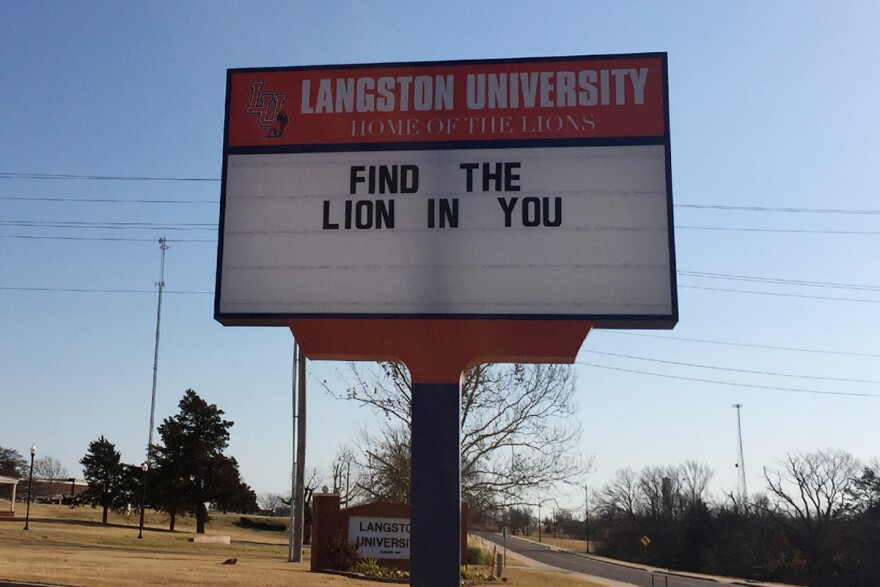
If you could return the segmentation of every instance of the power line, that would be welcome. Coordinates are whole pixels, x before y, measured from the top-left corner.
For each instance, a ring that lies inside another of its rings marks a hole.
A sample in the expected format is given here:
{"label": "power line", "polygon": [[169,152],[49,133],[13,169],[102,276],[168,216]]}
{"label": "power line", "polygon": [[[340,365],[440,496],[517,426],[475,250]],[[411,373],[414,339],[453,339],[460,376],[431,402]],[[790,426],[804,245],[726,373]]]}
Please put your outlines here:
{"label": "power line", "polygon": [[[575,364],[630,373],[690,381],[748,388],[804,393],[861,397],[880,397],[880,394],[848,392],[838,392],[737,383],[643,371],[577,361]],[[822,380],[841,382],[877,384],[879,381],[823,377],[755,371],[662,360],[636,356],[589,350],[587,352],[594,354],[683,366],[751,374]],[[21,291],[44,292],[117,294],[155,294],[154,290],[74,288],[26,287],[0,286],[0,291]],[[672,337],[652,337],[660,338],[722,344],[732,344],[736,346],[757,346],[761,348],[774,348],[782,350],[795,350],[807,352],[829,352],[805,349],[790,349],[783,347],[768,347],[764,345],[745,345],[697,339],[676,339]],[[166,294],[213,295],[214,291],[165,290]],[[615,333],[637,336],[651,336],[632,333]],[[873,357],[879,355],[858,354]],[[830,352],[834,354],[853,354],[845,353]]]}
{"label": "power line", "polygon": [[880,285],[872,285],[814,281],[773,278],[754,276],[691,271],[679,270],[676,275],[712,279],[717,279],[754,282],[787,285],[861,290],[874,291],[880,291]]}
{"label": "power line", "polygon": [[770,376],[794,378],[839,382],[873,384],[880,384],[879,380],[870,380],[828,377],[803,375],[762,371],[723,367],[700,364],[681,362],[616,353],[591,350],[584,350],[583,352],[599,355],[672,365],[739,373]]}
{"label": "power line", "polygon": [[114,228],[119,227],[125,228],[158,227],[166,226],[189,227],[195,228],[202,227],[217,228],[217,223],[169,223],[147,222],[107,222],[73,221],[13,220],[0,220],[0,225],[9,226],[22,226],[39,227],[43,226],[52,227],[67,227],[106,228],[110,227]]}
{"label": "power line", "polygon": [[716,291],[735,293],[741,293],[795,298],[834,301],[843,301],[865,303],[880,303],[880,299],[876,300],[859,298],[851,298],[828,296],[822,296],[776,292],[766,292],[750,290],[743,290],[728,288],[719,288],[678,284],[678,288],[699,290]]}
{"label": "power line", "polygon": [[840,230],[824,230],[802,229],[783,229],[761,228],[735,227],[702,226],[686,225],[677,225],[673,228],[677,230],[694,230],[717,231],[744,232],[757,232],[774,233],[797,234],[835,234],[840,235],[844,234],[857,235],[880,235],[880,231]]}
{"label": "power line", "polygon": [[[124,181],[159,181],[182,182],[221,182],[220,178],[212,177],[143,176],[103,175],[62,174],[16,172],[0,172],[0,179],[64,180],[101,180]],[[874,209],[845,209],[823,208],[783,207],[753,206],[740,206],[713,204],[700,204],[676,203],[673,207],[684,209],[698,209],[776,213],[813,214],[875,215],[880,215],[880,210]],[[171,200],[163,203],[192,203],[182,200]],[[68,201],[104,201],[74,198]],[[19,198],[10,197],[1,199],[41,199],[39,198]],[[217,203],[215,202],[198,202],[202,203]],[[145,201],[141,203],[150,203],[150,201]],[[59,198],[58,201],[67,201]]]}
{"label": "power line", "polygon": [[58,197],[36,197],[14,196],[0,196],[0,200],[17,201],[31,201],[52,202],[75,203],[104,203],[127,204],[203,204],[219,205],[219,200],[209,200],[164,199],[162,200],[142,199],[87,198],[73,197],[68,198]]}
{"label": "power line", "polygon": [[678,337],[642,333],[615,331],[608,330],[602,331],[603,335],[607,334],[623,336],[629,336],[651,338],[663,340],[730,346],[792,352],[798,352],[822,354],[861,357],[880,358],[880,354],[842,351],[833,351],[829,350],[754,344],[750,343],[743,343],[696,338]]}
{"label": "power line", "polygon": [[43,180],[100,180],[123,181],[159,181],[182,182],[219,182],[220,178],[190,177],[156,176],[121,176],[99,175],[54,174],[42,173],[32,173],[0,172],[0,179],[20,179]]}
{"label": "power line", "polygon": [[[782,295],[790,297],[795,297],[811,299],[880,303],[880,300],[871,300],[814,296],[791,294],[775,294],[772,292],[759,292],[740,290],[717,288],[710,288],[691,286],[678,286],[686,288],[739,293],[748,293],[770,295]],[[112,290],[110,291],[104,290],[70,289],[62,288],[32,288],[10,287],[0,287],[0,289],[11,290],[54,291],[89,292],[112,293],[145,293],[140,290]],[[109,239],[87,238],[79,239],[67,238],[63,240],[124,240],[140,242],[151,242],[156,239]],[[169,240],[169,242],[198,242],[213,243],[217,241],[189,239],[182,239],[180,240]],[[169,291],[168,293],[214,293],[212,292],[173,292]]]}
{"label": "power line", "polygon": [[[99,241],[122,242],[155,242],[155,238],[110,237],[86,237],[64,236],[17,235],[0,235],[0,239],[47,240],[78,241]],[[173,239],[168,239],[169,242],[180,243],[209,243],[216,244],[218,239],[200,239],[177,238]]]}
{"label": "power line", "polygon": [[579,365],[635,374],[653,376],[679,380],[728,386],[776,391],[785,391],[798,393],[857,397],[880,398],[880,394],[863,393],[853,392],[841,392],[817,390],[748,384],[689,377],[650,372],[596,364],[584,362],[574,362]]}
{"label": "power line", "polygon": [[837,209],[815,208],[777,207],[749,206],[736,206],[705,204],[675,204],[674,207],[678,208],[707,209],[733,211],[765,212],[780,213],[834,214],[863,215],[880,215],[880,210],[868,209]]}
{"label": "power line", "polygon": [[[66,203],[136,204],[189,205],[219,205],[219,199],[201,200],[175,199],[140,199],[32,196],[0,196],[0,201],[32,201]],[[729,211],[742,211],[788,213],[836,214],[843,215],[880,215],[880,210],[862,209],[816,209],[794,208],[744,207],[715,205],[675,204],[673,208],[692,209],[713,209]],[[679,225],[675,228],[694,230],[743,231],[808,233],[829,234],[876,234],[876,231],[849,231],[811,230],[727,227]],[[213,178],[133,177],[46,176],[42,176],[38,179],[107,179],[141,181],[221,181]],[[0,179],[11,178],[0,173]],[[25,178],[28,176],[14,176],[14,178]]]}
{"label": "power line", "polygon": [[[78,288],[29,287],[0,286],[0,290],[5,291],[21,291],[44,292],[83,293],[123,294],[155,294],[155,290],[116,289]],[[212,295],[216,292],[210,291],[195,291],[173,290],[165,290],[164,293],[169,294],[208,294]]]}
{"label": "power line", "polygon": [[148,222],[97,222],[75,221],[29,221],[12,220],[8,221],[0,221],[0,226],[38,228],[84,229],[119,230],[152,230],[156,229],[167,230],[177,230],[216,231],[218,225],[214,223],[170,223]]}
{"label": "power line", "polygon": [[[689,226],[676,225],[675,230],[697,230],[743,232],[754,232],[800,234],[859,235],[880,235],[880,231],[838,230],[787,229],[752,228],[744,227],[719,227],[687,225]],[[45,221],[12,220],[0,222],[0,225],[27,227],[43,227],[64,228],[68,226],[58,221]],[[217,223],[204,223],[199,225],[216,229]],[[91,227],[98,228],[105,228],[107,227],[94,222]],[[149,225],[165,227],[174,225],[164,225],[153,223]]]}
{"label": "power line", "polygon": [[[761,295],[770,295],[811,299],[839,301],[848,301],[872,303],[880,303],[880,300],[872,300],[856,298],[848,298],[785,293],[775,292],[765,292],[727,288],[718,288],[684,285],[678,285],[682,288],[715,291],[721,291],[731,293],[741,293]],[[121,242],[154,242],[153,238],[74,237],[18,235],[0,235],[0,238],[5,238],[53,240],[104,241]],[[182,239],[169,239],[169,242],[184,243],[204,243],[213,244],[217,243],[217,239]],[[857,287],[853,285],[852,289],[861,289],[872,291],[876,289],[872,286]],[[792,281],[791,284],[798,285],[805,285]],[[845,287],[830,285],[826,287]]]}

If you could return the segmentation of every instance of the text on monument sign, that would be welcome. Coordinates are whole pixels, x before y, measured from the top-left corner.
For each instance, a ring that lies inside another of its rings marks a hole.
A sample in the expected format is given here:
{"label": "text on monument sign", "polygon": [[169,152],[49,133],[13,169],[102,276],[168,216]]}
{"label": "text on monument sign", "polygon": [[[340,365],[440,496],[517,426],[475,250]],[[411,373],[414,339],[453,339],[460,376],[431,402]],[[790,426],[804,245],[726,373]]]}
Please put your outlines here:
{"label": "text on monument sign", "polygon": [[402,518],[385,518],[352,516],[349,520],[349,528],[348,539],[356,544],[359,558],[394,559],[410,559],[410,520]]}

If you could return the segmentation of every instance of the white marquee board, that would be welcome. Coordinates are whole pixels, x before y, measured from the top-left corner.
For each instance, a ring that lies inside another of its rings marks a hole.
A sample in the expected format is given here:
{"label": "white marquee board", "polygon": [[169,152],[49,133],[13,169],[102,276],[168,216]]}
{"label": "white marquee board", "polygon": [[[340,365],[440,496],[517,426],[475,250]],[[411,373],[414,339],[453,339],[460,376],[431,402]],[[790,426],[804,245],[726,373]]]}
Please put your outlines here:
{"label": "white marquee board", "polygon": [[[664,56],[637,57],[632,68],[626,55],[598,61],[592,58],[443,64],[452,92],[470,71],[503,71],[510,80],[519,69],[524,88],[529,80],[541,81],[542,71],[598,71],[629,71],[646,86],[639,104],[633,80],[629,94],[609,92],[609,105],[517,108],[475,116],[464,105],[474,97],[450,93],[450,112],[427,110],[414,119],[407,113],[325,113],[325,124],[346,116],[336,135],[326,130],[292,134],[313,119],[317,97],[306,94],[324,79],[363,79],[376,68],[399,72],[399,66],[361,66],[351,71],[301,69],[231,72],[227,121],[216,315],[223,324],[284,324],[293,317],[398,317],[565,318],[590,319],[605,327],[671,327],[677,319]],[[269,124],[252,136],[242,131],[259,117],[235,106],[235,75],[247,78],[237,86],[251,88],[248,105],[255,104],[253,79],[259,78],[261,92],[272,82],[276,106],[295,104],[283,127]],[[299,76],[286,85],[269,74]],[[437,64],[415,64],[416,70],[433,71]],[[628,119],[647,121],[627,126]]]}

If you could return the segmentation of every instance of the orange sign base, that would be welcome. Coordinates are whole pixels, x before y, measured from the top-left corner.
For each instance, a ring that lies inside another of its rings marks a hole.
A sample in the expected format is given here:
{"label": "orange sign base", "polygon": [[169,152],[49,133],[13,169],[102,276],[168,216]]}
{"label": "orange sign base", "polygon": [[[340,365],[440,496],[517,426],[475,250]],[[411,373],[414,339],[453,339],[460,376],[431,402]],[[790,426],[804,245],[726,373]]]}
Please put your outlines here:
{"label": "orange sign base", "polygon": [[552,320],[358,319],[316,319],[304,318],[289,320],[289,327],[306,356],[312,360],[385,360],[401,362],[407,366],[414,383],[458,383],[462,373],[478,364],[491,362],[550,363],[572,363],[593,324],[588,321]]}

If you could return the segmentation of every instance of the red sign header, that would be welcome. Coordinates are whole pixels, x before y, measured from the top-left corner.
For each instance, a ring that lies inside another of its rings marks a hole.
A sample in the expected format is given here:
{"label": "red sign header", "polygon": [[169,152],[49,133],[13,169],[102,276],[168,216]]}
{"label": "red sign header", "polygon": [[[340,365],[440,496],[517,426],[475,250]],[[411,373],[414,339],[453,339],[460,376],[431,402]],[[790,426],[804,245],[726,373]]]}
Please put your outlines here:
{"label": "red sign header", "polygon": [[463,141],[501,141],[662,137],[666,136],[666,54],[648,55],[380,65],[367,65],[230,71],[228,81],[228,121],[227,148]]}

